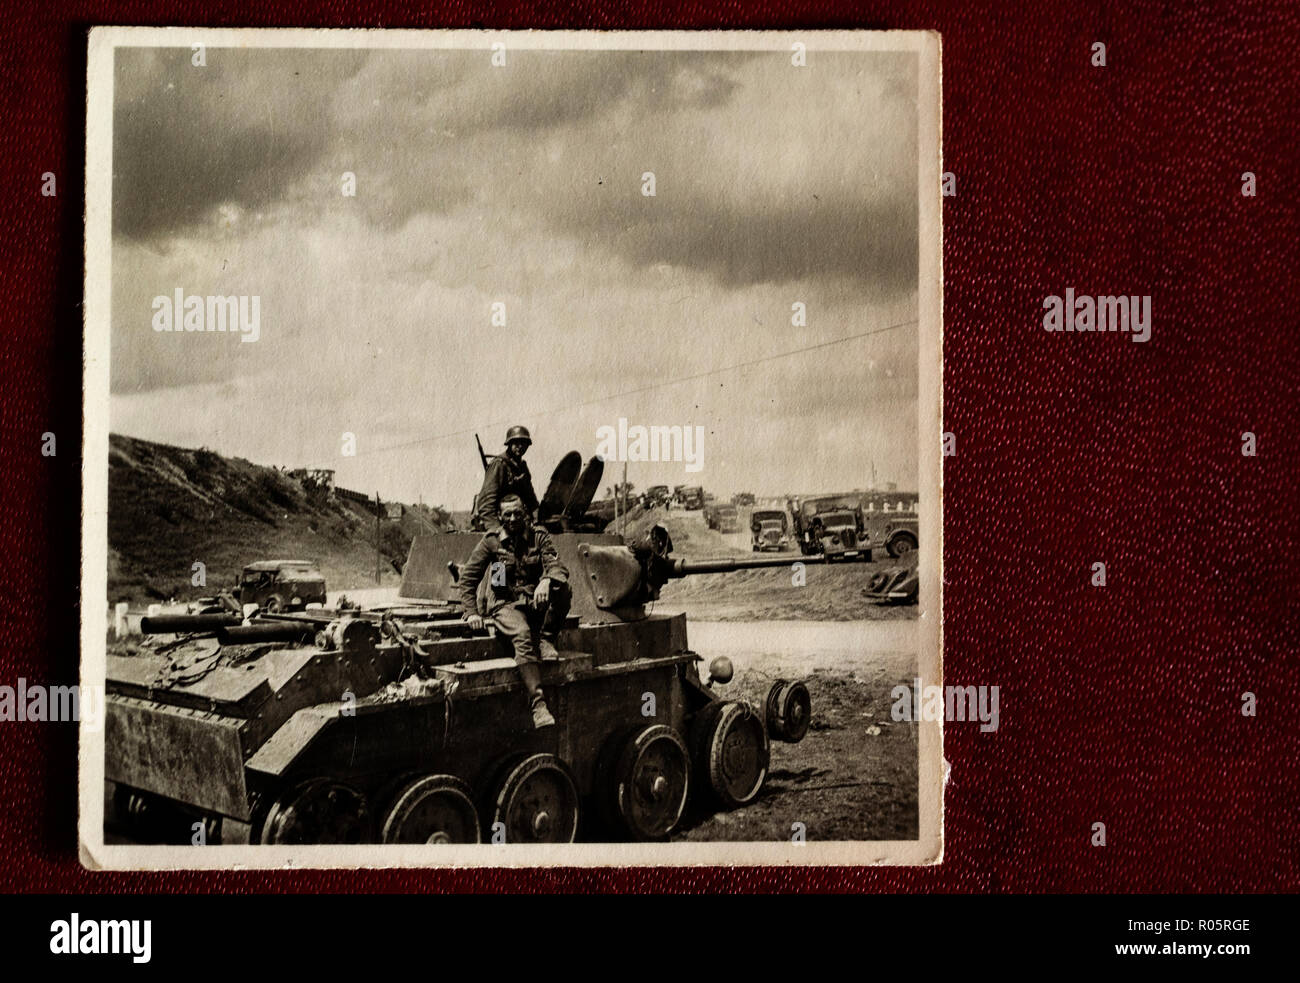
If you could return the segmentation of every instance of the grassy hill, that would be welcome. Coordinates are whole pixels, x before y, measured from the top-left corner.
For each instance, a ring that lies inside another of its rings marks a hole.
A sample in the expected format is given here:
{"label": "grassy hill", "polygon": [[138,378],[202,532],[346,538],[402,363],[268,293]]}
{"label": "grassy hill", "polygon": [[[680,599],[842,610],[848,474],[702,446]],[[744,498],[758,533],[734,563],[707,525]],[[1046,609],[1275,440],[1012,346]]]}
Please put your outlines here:
{"label": "grassy hill", "polygon": [[[221,455],[205,449],[188,449],[112,434],[109,451],[108,577],[109,601],[143,602],[204,595],[233,584],[243,564],[259,559],[308,559],[318,562],[329,589],[375,587],[374,513],[358,502],[309,490],[280,470]],[[401,579],[391,561],[404,562],[412,535],[442,520],[436,512],[424,520],[409,508],[400,520],[382,521],[382,585],[396,585]],[[191,586],[193,564],[197,561],[206,565],[206,586]]]}

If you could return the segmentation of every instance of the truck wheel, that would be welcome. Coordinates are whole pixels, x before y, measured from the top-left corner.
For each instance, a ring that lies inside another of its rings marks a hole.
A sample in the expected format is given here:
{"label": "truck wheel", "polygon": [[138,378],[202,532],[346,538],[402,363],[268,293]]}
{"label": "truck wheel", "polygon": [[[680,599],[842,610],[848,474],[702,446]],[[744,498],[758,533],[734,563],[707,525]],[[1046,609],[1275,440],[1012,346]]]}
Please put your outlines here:
{"label": "truck wheel", "polygon": [[916,549],[918,544],[915,538],[910,534],[900,534],[892,539],[887,545],[887,551],[891,557],[898,558]]}

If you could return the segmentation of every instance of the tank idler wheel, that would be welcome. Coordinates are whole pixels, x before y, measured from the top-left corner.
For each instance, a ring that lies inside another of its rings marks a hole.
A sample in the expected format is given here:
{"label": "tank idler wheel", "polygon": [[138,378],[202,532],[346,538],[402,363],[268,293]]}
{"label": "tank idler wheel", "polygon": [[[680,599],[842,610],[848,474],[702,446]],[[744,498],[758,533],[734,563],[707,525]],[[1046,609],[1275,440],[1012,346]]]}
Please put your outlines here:
{"label": "tank idler wheel", "polygon": [[805,683],[779,680],[769,690],[765,707],[766,728],[770,739],[791,743],[799,743],[806,734],[811,720],[811,700]]}
{"label": "tank idler wheel", "polygon": [[766,778],[770,757],[770,746],[764,720],[749,704],[737,701],[718,701],[697,713],[693,728],[694,766],[700,778],[698,785],[706,786],[723,805],[732,808],[748,804],[757,797]]}
{"label": "tank idler wheel", "polygon": [[328,779],[318,778],[301,784],[282,795],[271,807],[262,825],[259,839],[262,844],[286,845],[324,843],[362,843],[371,841],[369,809],[364,794],[351,786]]}
{"label": "tank idler wheel", "polygon": [[685,809],[690,784],[690,762],[686,745],[670,726],[652,725],[637,732],[625,744],[615,769],[613,796],[616,816],[624,830],[636,840],[663,839],[676,827]]}
{"label": "tank idler wheel", "polygon": [[575,783],[567,767],[557,756],[547,753],[539,753],[527,757],[508,771],[500,783],[493,798],[490,828],[502,823],[506,843],[573,843],[576,837],[579,817],[579,798]]}
{"label": "tank idler wheel", "polygon": [[383,822],[381,841],[386,844],[476,844],[480,842],[479,818],[467,784],[457,778],[447,775],[429,775],[414,779],[405,785],[396,797]]}

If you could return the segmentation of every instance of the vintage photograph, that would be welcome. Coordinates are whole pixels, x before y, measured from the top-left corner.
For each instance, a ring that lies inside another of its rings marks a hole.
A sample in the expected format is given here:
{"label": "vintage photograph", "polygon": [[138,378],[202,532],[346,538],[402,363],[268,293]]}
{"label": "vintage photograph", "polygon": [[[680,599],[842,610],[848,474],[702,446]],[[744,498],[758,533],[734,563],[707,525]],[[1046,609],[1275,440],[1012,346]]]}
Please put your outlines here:
{"label": "vintage photograph", "polygon": [[87,108],[82,693],[104,709],[81,720],[81,862],[94,869],[302,867],[938,863],[942,860],[943,728],[922,695],[942,683],[942,266],[939,36],[920,32],[449,32],[96,28],[90,33]]}

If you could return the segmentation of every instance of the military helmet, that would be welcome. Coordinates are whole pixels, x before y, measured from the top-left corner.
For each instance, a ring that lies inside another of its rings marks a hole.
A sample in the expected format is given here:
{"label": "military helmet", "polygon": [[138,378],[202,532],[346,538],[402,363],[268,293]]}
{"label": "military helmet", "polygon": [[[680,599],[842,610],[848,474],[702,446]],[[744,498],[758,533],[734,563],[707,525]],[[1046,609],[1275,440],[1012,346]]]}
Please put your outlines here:
{"label": "military helmet", "polygon": [[531,435],[526,427],[520,425],[516,425],[509,428],[506,435],[504,443],[508,446],[513,440],[522,440],[531,445]]}

